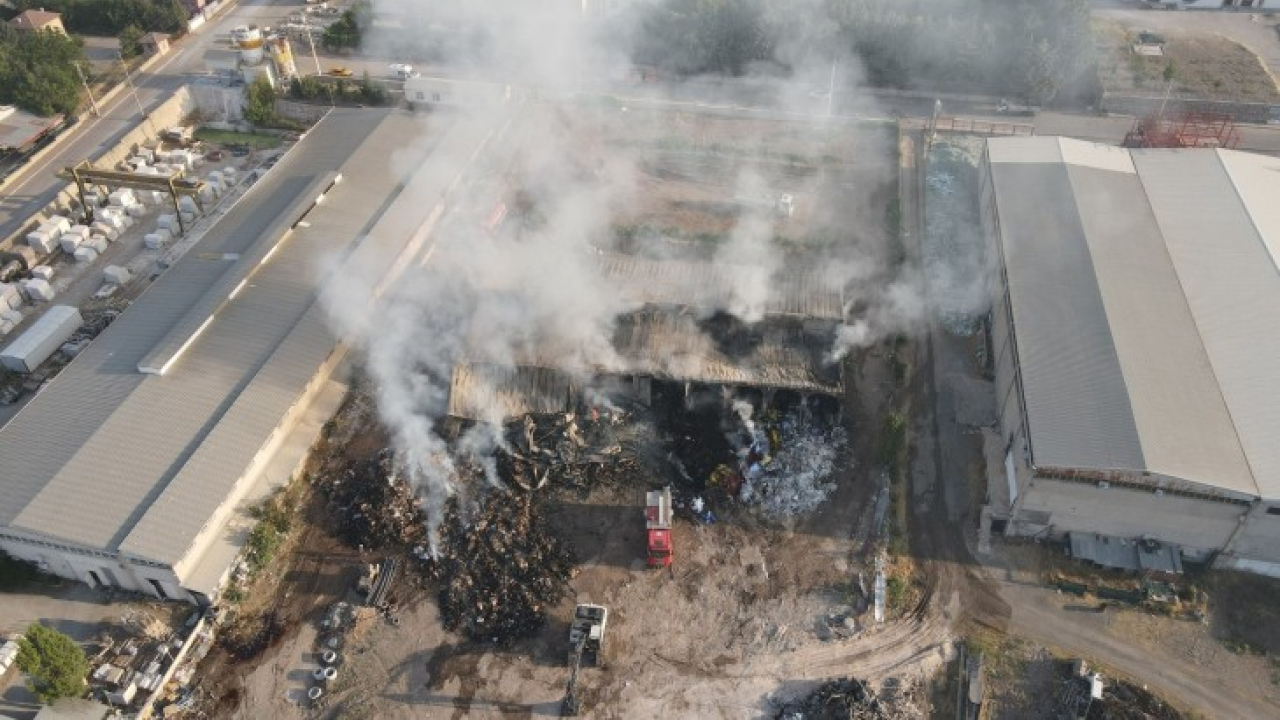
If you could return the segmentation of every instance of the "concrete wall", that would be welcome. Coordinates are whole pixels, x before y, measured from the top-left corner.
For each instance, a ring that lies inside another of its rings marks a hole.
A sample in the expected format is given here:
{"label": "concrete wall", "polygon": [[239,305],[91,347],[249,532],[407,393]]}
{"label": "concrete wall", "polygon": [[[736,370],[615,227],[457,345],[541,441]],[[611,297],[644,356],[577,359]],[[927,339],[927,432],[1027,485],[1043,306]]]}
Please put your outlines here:
{"label": "concrete wall", "polygon": [[1240,525],[1239,529],[1228,550],[1229,554],[1240,559],[1275,564],[1280,568],[1280,502],[1260,502],[1252,510]]}
{"label": "concrete wall", "polygon": [[1211,553],[1225,547],[1248,508],[1238,504],[1217,502],[1169,494],[1162,495],[1116,487],[1103,488],[1099,485],[1034,478],[1024,487],[1018,502],[1019,509],[1010,525],[1010,533],[1020,535],[1044,534],[1057,537],[1068,531],[1090,532],[1129,538],[1148,536],[1186,547],[1191,555]]}
{"label": "concrete wall", "polygon": [[1167,100],[1161,95],[1148,96],[1129,94],[1105,93],[1100,102],[1100,109],[1106,113],[1123,115],[1144,116],[1158,112],[1163,107],[1166,114],[1184,111],[1189,111],[1231,115],[1236,122],[1254,124],[1280,124],[1280,106],[1263,103],[1217,101],[1187,98],[1172,98]]}
{"label": "concrete wall", "polygon": [[207,121],[214,123],[223,123],[234,125],[243,122],[244,89],[240,87],[229,87],[218,84],[209,84],[201,83],[188,86],[187,90],[191,96],[193,104]]}
{"label": "concrete wall", "polygon": [[275,109],[280,115],[289,119],[308,124],[313,124],[317,122],[332,109],[330,105],[319,105],[279,99],[275,103]]}

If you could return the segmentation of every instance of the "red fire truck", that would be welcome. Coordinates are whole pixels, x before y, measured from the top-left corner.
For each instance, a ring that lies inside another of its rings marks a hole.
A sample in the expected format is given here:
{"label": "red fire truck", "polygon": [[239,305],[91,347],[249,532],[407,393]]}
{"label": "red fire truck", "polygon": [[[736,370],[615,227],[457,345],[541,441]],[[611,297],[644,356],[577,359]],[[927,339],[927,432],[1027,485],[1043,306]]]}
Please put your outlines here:
{"label": "red fire truck", "polygon": [[650,568],[671,567],[673,560],[671,534],[672,512],[672,500],[670,488],[647,492],[645,513],[647,550],[647,563]]}

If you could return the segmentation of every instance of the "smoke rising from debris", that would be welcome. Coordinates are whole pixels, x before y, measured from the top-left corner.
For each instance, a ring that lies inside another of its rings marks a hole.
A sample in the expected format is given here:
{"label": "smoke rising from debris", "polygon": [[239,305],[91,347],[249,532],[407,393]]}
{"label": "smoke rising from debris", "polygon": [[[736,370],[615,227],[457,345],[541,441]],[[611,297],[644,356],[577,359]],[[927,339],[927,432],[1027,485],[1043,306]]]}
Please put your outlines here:
{"label": "smoke rising from debris", "polygon": [[[578,123],[547,102],[606,91],[621,95],[640,89],[620,85],[632,64],[618,38],[630,35],[624,15],[606,23],[574,2],[555,4],[512,1],[374,0],[374,14],[385,21],[366,32],[367,45],[395,49],[429,75],[437,64],[449,74],[512,85],[515,98],[506,104],[472,109],[459,123],[493,129],[490,154],[449,159],[433,151],[426,160],[446,176],[461,173],[459,189],[428,239],[430,261],[413,265],[368,315],[351,311],[350,297],[367,297],[382,278],[349,276],[330,286],[325,299],[337,330],[363,352],[383,422],[389,427],[406,473],[419,486],[432,526],[440,521],[447,498],[456,491],[461,461],[475,462],[490,485],[502,487],[492,455],[502,444],[503,400],[491,386],[486,417],[459,441],[457,458],[437,431],[447,409],[452,371],[459,362],[478,362],[505,369],[525,364],[569,370],[585,386],[593,373],[626,367],[613,344],[618,317],[641,308],[600,272],[599,256],[613,249],[615,214],[644,194],[637,149],[611,145],[592,134],[590,122],[624,126],[641,134],[657,115],[609,103],[574,102],[570,109],[591,121]],[[728,234],[704,259],[731,270],[734,288],[721,307],[699,308],[700,313],[727,312],[748,323],[760,322],[789,256],[776,239],[780,194],[793,193],[796,205],[839,203],[841,199],[817,195],[821,175],[793,178],[785,188],[766,180],[749,161],[730,163],[740,212]],[[830,359],[914,324],[922,313],[915,283],[890,276],[883,250],[868,250],[862,240],[833,244],[809,269],[848,286],[861,310],[841,332]],[[823,28],[808,25],[775,44],[790,67],[769,66],[768,77],[745,80],[753,93],[767,87],[773,105],[810,110],[818,121],[828,110],[820,92],[850,93],[859,73],[856,61],[812,44]],[[510,206],[512,216],[496,232],[483,227],[483,218],[498,202]],[[858,132],[834,123],[813,125],[813,133]],[[683,96],[701,92],[695,81],[672,86],[670,92]],[[870,227],[882,224],[881,209],[862,221]],[[441,127],[452,121],[441,112],[429,121]],[[409,140],[403,157],[420,157]],[[519,186],[524,196],[512,199],[511,187]]]}

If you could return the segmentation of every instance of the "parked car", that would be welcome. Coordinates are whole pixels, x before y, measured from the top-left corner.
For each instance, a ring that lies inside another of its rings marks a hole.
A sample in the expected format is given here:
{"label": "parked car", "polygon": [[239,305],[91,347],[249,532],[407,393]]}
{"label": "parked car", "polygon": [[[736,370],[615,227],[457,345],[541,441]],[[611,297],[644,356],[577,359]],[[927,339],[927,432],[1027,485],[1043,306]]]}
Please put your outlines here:
{"label": "parked car", "polygon": [[338,77],[352,77],[354,73],[346,67],[339,66],[329,69],[328,74]]}

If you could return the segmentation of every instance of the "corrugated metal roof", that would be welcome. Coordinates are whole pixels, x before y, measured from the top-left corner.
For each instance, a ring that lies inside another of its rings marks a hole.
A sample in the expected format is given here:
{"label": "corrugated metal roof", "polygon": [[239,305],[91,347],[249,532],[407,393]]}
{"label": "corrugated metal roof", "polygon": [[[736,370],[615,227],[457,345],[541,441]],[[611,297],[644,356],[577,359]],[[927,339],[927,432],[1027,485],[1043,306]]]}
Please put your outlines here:
{"label": "corrugated metal roof", "polygon": [[1149,471],[1244,494],[1276,497],[1280,491],[1280,380],[1280,277],[1273,250],[1280,244],[1280,204],[1274,200],[1280,160],[1211,149],[1119,151],[1056,138],[992,139],[988,144],[1035,463],[1046,466]]}
{"label": "corrugated metal roof", "polygon": [[835,368],[824,365],[821,350],[800,331],[781,328],[762,328],[751,347],[730,357],[691,315],[663,312],[643,312],[621,317],[615,336],[615,346],[626,364],[626,372],[701,383],[783,388],[832,394],[840,393],[840,385]]}
{"label": "corrugated metal roof", "polygon": [[[307,256],[316,249],[295,240],[282,247],[280,261],[271,262],[166,376],[140,375],[135,366],[227,271],[224,263],[201,258],[208,253],[249,253],[259,244],[276,241],[266,233],[314,178],[345,163],[381,117],[368,111],[338,111],[327,118],[183,257],[0,432],[0,454],[10,464],[0,496],[0,522],[97,548],[130,548],[143,558],[172,563],[186,548],[182,538],[200,531],[281,417],[334,341],[322,338],[323,325],[310,316],[316,280]],[[201,444],[213,440],[220,462],[212,463]]]}
{"label": "corrugated metal roof", "polygon": [[[1068,167],[1092,263],[1125,382],[1145,464],[1142,469],[1191,480],[1213,477],[1222,485],[1243,493],[1257,492],[1254,483],[1174,267],[1137,174]],[[1174,359],[1169,362],[1152,361],[1162,357]]]}
{"label": "corrugated metal roof", "polygon": [[1135,161],[1162,230],[1191,311],[1260,494],[1269,499],[1280,498],[1280,364],[1280,277],[1271,248],[1280,243],[1279,233],[1280,161],[1267,157],[1220,150],[1164,152],[1136,151]]}
{"label": "corrugated metal roof", "polygon": [[1067,167],[1059,163],[996,163],[992,169],[1019,360],[1035,461],[1045,466],[1142,469],[1145,463],[1121,367],[1111,333]]}
{"label": "corrugated metal roof", "polygon": [[572,381],[568,375],[554,369],[535,367],[504,368],[486,364],[459,364],[454,369],[451,381],[447,414],[454,417],[497,423],[509,418],[530,414],[547,414],[568,410],[572,391]]}

